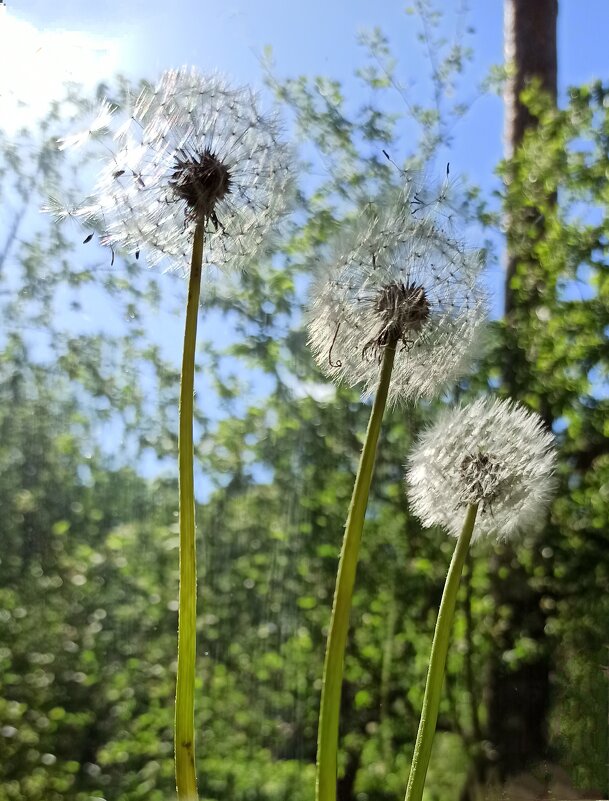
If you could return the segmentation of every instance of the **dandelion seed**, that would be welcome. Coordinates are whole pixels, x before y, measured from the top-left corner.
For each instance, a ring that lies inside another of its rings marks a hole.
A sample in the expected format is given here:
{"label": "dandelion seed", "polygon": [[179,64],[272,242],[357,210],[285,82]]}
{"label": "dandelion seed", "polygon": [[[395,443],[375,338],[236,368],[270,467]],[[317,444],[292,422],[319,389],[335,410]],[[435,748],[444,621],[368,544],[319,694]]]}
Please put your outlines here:
{"label": "dandelion seed", "polygon": [[87,114],[91,117],[91,121],[86,125],[85,129],[73,135],[58,139],[59,150],[80,148],[92,139],[100,139],[109,132],[114,112],[114,108],[108,100],[104,100],[100,106],[92,106],[87,109]]}
{"label": "dandelion seed", "polygon": [[407,482],[410,501],[414,512],[426,526],[442,525],[454,536],[459,535],[467,506],[478,504],[478,512],[473,540],[489,535],[505,540],[520,530],[537,527],[542,521],[555,487],[553,473],[556,463],[554,436],[545,429],[540,417],[517,403],[493,399],[482,399],[464,407],[444,411],[434,425],[423,434],[408,460]]}
{"label": "dandelion seed", "polygon": [[468,250],[441,226],[437,204],[411,180],[402,191],[382,208],[368,207],[339,240],[333,255],[332,264],[314,284],[308,317],[309,343],[320,366],[328,376],[352,385],[363,385],[365,395],[376,390],[383,353],[388,346],[397,348],[389,393],[390,402],[434,396],[457,379],[469,367],[486,313],[486,295],[480,284],[483,255],[480,250]]}
{"label": "dandelion seed", "polygon": [[41,212],[51,214],[56,223],[63,223],[66,221],[77,221],[81,209],[76,205],[70,203],[63,199],[56,196],[49,196],[46,203],[41,208]]}
{"label": "dandelion seed", "polygon": [[[220,76],[203,76],[193,69],[184,68],[165,72],[156,87],[147,86],[125,112],[112,114],[113,134],[102,173],[93,194],[82,203],[76,214],[90,225],[100,226],[102,243],[118,251],[134,254],[145,253],[149,266],[166,260],[170,268],[186,272],[195,228],[201,222],[205,228],[203,263],[242,269],[257,258],[268,243],[279,216],[286,211],[290,196],[292,155],[280,137],[280,127],[276,118],[259,113],[255,94],[249,88],[232,88]],[[82,134],[62,140],[64,147],[81,143]],[[107,102],[99,116],[107,123]]]}

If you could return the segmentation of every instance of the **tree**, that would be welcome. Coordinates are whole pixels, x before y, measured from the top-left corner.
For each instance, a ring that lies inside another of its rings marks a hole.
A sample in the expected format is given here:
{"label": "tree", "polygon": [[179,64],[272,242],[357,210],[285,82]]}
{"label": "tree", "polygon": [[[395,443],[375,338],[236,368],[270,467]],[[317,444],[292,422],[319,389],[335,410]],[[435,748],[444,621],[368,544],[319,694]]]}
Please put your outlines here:
{"label": "tree", "polygon": [[[494,629],[497,637],[495,656],[491,663],[488,693],[488,735],[492,745],[492,757],[480,771],[483,776],[489,768],[503,779],[546,757],[548,741],[547,716],[550,699],[550,676],[551,664],[544,633],[546,617],[540,604],[541,596],[531,585],[528,572],[521,564],[513,548],[507,545],[499,550],[493,568],[493,590],[497,612]],[[558,8],[557,0],[528,4],[519,0],[505,0],[505,56],[509,76],[505,86],[505,138],[508,157],[517,151],[526,133],[538,125],[538,120],[522,97],[523,90],[533,82],[544,89],[555,102],[557,90],[557,57],[556,28]],[[542,271],[536,261],[533,241],[527,236],[528,249],[523,248],[522,230],[507,207],[505,301],[505,342],[502,359],[505,392],[512,397],[526,400],[532,372],[538,369],[535,361],[529,358],[522,342],[523,318],[535,312],[544,280]],[[516,665],[505,660],[523,639],[537,643],[535,650]],[[533,207],[527,207],[528,226],[535,230],[539,241],[544,239],[544,217]],[[536,406],[550,427],[552,422],[542,394]],[[524,279],[531,289],[527,294],[515,291],[516,284]],[[518,215],[518,223],[522,224],[522,215]],[[530,278],[536,276],[536,285]]]}
{"label": "tree", "polygon": [[[20,201],[36,207],[42,168],[67,189],[78,181],[52,145],[55,120],[37,142],[23,137],[5,147],[1,190],[16,212],[0,286],[5,331],[0,346],[0,491],[2,550],[0,565],[0,801],[84,801],[92,796],[163,801],[172,794],[171,727],[175,648],[175,480],[144,474],[141,451],[174,457],[177,374],[160,356],[159,319],[169,320],[174,283],[118,258],[111,272],[107,253],[40,221],[36,230],[18,227]],[[207,734],[198,755],[205,798],[241,801],[311,801],[321,663],[344,516],[368,411],[356,392],[324,384],[306,349],[301,304],[308,280],[361,194],[376,202],[403,176],[382,151],[397,162],[404,111],[397,65],[381,32],[366,35],[367,55],[359,74],[367,91],[364,107],[354,108],[337,83],[320,77],[274,85],[294,113],[296,127],[327,168],[319,181],[302,189],[301,207],[280,255],[206,292],[207,318],[223,330],[223,341],[205,341],[201,362],[208,377],[204,390],[218,400],[211,417],[198,416],[197,459],[209,478],[197,511],[203,522],[199,675],[206,690],[197,723]],[[544,641],[525,636],[525,619],[507,652],[495,629],[508,623],[495,613],[488,550],[475,553],[462,589],[428,787],[430,800],[457,801],[471,765],[483,765],[485,744],[494,737],[487,701],[494,666],[509,663],[517,673],[542,655],[553,676],[549,706],[535,726],[551,733],[551,758],[568,768],[581,786],[602,786],[606,742],[602,719],[606,695],[607,539],[607,306],[607,88],[600,85],[573,91],[567,110],[531,90],[522,101],[540,125],[527,131],[510,165],[504,198],[521,264],[532,261],[512,279],[524,400],[557,422],[561,446],[561,492],[541,548],[528,536],[517,553],[526,589],[542,598]],[[402,466],[412,438],[433,408],[394,410],[385,421],[358,576],[345,676],[339,787],[341,801],[363,794],[373,801],[402,798],[420,709],[428,651],[451,546],[443,531],[421,531],[404,502]],[[435,94],[431,106],[413,104],[427,156],[450,134],[442,91],[455,83],[467,59],[466,48],[433,41]],[[496,386],[508,347],[501,324],[495,324],[488,364],[454,391],[457,398]],[[424,37],[439,37],[439,17],[426,15]],[[106,442],[118,431],[129,447],[119,453]],[[531,223],[530,208],[543,216],[543,238]],[[80,312],[101,309],[85,332]],[[481,210],[473,190],[465,198],[474,214]],[[105,325],[116,307],[117,327]]]}
{"label": "tree", "polygon": [[[607,775],[603,767],[607,753],[606,679],[599,666],[605,662],[606,630],[597,615],[605,616],[605,558],[605,507],[602,490],[607,461],[606,416],[606,385],[607,367],[605,275],[607,258],[606,197],[604,173],[608,163],[608,117],[604,106],[607,89],[601,82],[569,90],[569,102],[563,110],[557,110],[552,97],[530,88],[522,98],[540,124],[526,133],[521,145],[505,168],[510,177],[504,200],[513,221],[514,238],[524,259],[528,256],[527,271],[520,271],[513,285],[516,310],[526,309],[534,287],[534,306],[529,313],[519,315],[519,337],[530,371],[525,399],[538,407],[543,404],[560,437],[564,463],[561,491],[538,559],[521,554],[532,588],[538,594],[545,621],[544,639],[551,646],[547,653],[553,677],[551,691],[573,710],[577,705],[581,713],[572,718],[566,712],[562,740],[578,781],[606,794]],[[543,220],[543,238],[530,223],[530,210],[534,208]],[[586,754],[580,752],[580,742],[587,742]],[[587,687],[584,694],[575,688]]]}

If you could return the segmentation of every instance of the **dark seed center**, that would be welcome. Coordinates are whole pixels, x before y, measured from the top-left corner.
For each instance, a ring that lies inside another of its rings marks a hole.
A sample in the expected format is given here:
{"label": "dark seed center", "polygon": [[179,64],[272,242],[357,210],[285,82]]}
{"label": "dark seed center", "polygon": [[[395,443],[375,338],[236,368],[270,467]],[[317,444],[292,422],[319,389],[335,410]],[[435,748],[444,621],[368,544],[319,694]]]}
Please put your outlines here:
{"label": "dark seed center", "polygon": [[202,154],[193,156],[181,151],[176,157],[173,171],[169,183],[176,195],[185,201],[189,209],[188,216],[198,221],[211,220],[217,223],[215,207],[218,201],[225,197],[231,190],[231,177],[229,169],[210,150],[205,150]]}
{"label": "dark seed center", "polygon": [[430,317],[430,305],[423,286],[408,282],[394,282],[381,287],[374,303],[374,310],[379,317],[382,325],[379,333],[367,342],[363,349],[363,355],[381,358],[383,349],[388,345],[397,345],[400,341],[406,350],[414,344],[414,335],[420,332]]}
{"label": "dark seed center", "polygon": [[384,320],[391,334],[402,340],[407,333],[415,333],[421,330],[430,315],[430,306],[423,286],[408,283],[396,282],[382,287],[375,304],[375,310]]}
{"label": "dark seed center", "polygon": [[467,454],[461,462],[459,470],[463,485],[462,498],[462,504],[491,502],[496,495],[500,484],[498,465],[489,454],[479,451],[473,455]]}

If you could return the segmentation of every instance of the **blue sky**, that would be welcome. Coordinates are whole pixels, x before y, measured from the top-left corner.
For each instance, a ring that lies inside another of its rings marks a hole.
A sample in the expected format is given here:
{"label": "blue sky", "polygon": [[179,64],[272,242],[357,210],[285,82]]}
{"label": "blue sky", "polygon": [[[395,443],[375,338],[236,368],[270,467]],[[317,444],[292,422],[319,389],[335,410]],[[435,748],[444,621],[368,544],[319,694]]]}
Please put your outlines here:
{"label": "blue sky", "polygon": [[[428,82],[429,66],[416,36],[421,28],[417,17],[406,15],[403,0],[308,0],[303,4],[284,0],[148,0],[97,0],[93,4],[74,0],[9,0],[0,9],[0,126],[10,128],[28,120],[27,114],[42,113],[49,100],[62,94],[61,85],[66,78],[81,81],[90,87],[120,71],[135,79],[143,77],[154,79],[166,68],[192,63],[204,70],[218,69],[237,81],[263,86],[260,58],[266,45],[272,48],[278,78],[320,74],[340,80],[354,107],[366,99],[352,73],[362,62],[363,53],[356,41],[359,30],[379,26],[388,34],[399,63],[399,77],[422,102],[429,102]],[[559,78],[561,87],[609,75],[606,39],[609,32],[609,3],[605,0],[559,0]],[[477,100],[455,131],[450,151],[440,154],[438,165],[441,170],[449,160],[453,177],[464,176],[488,192],[495,186],[494,168],[502,154],[503,107],[500,97],[486,96]],[[461,90],[466,98],[476,95],[475,86],[503,56],[503,4],[501,0],[470,0],[468,20],[476,32],[471,40],[475,56]],[[450,30],[463,0],[435,0],[443,10]],[[411,152],[413,144],[405,131],[404,151],[394,154],[398,163]],[[500,264],[493,265],[490,282],[499,280]],[[18,100],[30,104],[31,112],[19,106]]]}
{"label": "blue sky", "polygon": [[[420,45],[416,41],[419,21],[405,13],[406,4],[397,0],[311,0],[301,4],[286,0],[237,0],[221,1],[165,0],[98,0],[94,3],[83,3],[79,0],[26,0],[8,0],[5,14],[0,16],[0,46],[5,28],[4,64],[0,74],[0,114],[6,120],[1,98],[9,93],[27,100],[34,94],[40,104],[56,91],[60,75],[66,75],[92,85],[119,70],[134,78],[155,78],[163,69],[191,62],[204,69],[218,69],[238,81],[262,86],[261,55],[266,45],[271,45],[278,77],[319,74],[342,80],[356,103],[360,89],[352,74],[363,54],[355,41],[360,28],[379,26],[390,35],[402,78],[425,98],[425,77],[428,71]],[[561,87],[609,74],[606,38],[609,28],[609,3],[603,0],[561,0],[559,15],[559,67]],[[475,182],[488,187],[496,161],[501,157],[502,105],[498,97],[481,98],[455,133],[454,152],[448,154],[454,174],[466,174]],[[502,62],[503,4],[500,0],[470,0],[469,21],[476,31],[472,40],[475,56],[469,79],[472,86],[483,77],[491,65]],[[463,0],[446,0],[439,3],[450,21]],[[6,39],[13,44],[13,52],[8,51]],[[55,85],[48,74],[56,75]]]}
{"label": "blue sky", "polygon": [[[262,88],[261,52],[269,45],[273,51],[276,75],[281,79],[301,75],[323,75],[344,82],[346,93],[355,106],[363,100],[361,87],[353,77],[354,69],[362,64],[362,52],[356,41],[359,30],[379,26],[388,34],[399,61],[399,76],[425,102],[428,65],[416,37],[420,29],[417,18],[405,14],[405,4],[396,0],[309,0],[305,4],[284,0],[234,0],[224,1],[163,0],[98,0],[92,4],[76,0],[26,0],[9,0],[0,10],[0,125],[8,128],[27,119],[27,113],[42,113],[49,100],[61,93],[61,82],[67,78],[81,81],[90,87],[120,71],[132,78],[155,78],[166,68],[192,63],[204,70],[219,69],[237,82],[248,82]],[[561,0],[559,16],[559,78],[561,88],[597,77],[609,78],[609,58],[605,41],[609,32],[609,3],[605,0]],[[502,154],[503,106],[499,97],[487,96],[476,101],[468,115],[455,130],[451,151],[441,155],[441,163],[450,160],[452,176],[464,175],[488,191],[497,183],[492,173]],[[503,62],[503,5],[501,0],[471,0],[468,21],[476,31],[471,41],[475,55],[466,86],[466,97],[475,94],[474,87],[493,65]],[[171,325],[170,347],[178,355],[181,322],[174,318],[163,326],[165,333]],[[451,21],[462,0],[437,1]],[[500,285],[500,264],[494,264],[489,281]],[[19,99],[31,105],[31,112],[18,108]],[[408,153],[398,153],[398,163]]]}
{"label": "blue sky", "polygon": [[[344,77],[350,73],[355,53],[355,34],[360,27],[378,25],[392,32],[402,56],[416,58],[411,25],[404,14],[405,3],[392,0],[311,0],[303,4],[284,0],[234,0],[227,2],[176,0],[172,2],[157,0],[98,0],[94,3],[83,3],[79,0],[26,0],[7,0],[8,13],[29,22],[41,30],[68,30],[81,31],[123,43],[127,68],[151,76],[166,67],[193,62],[204,68],[216,67],[229,71],[240,80],[256,80],[257,55],[266,44],[274,47],[280,72],[318,72]],[[559,16],[561,79],[576,83],[607,71],[605,43],[609,20],[609,5],[603,0],[561,0]],[[483,62],[501,61],[503,3],[499,0],[470,0],[470,18],[477,31],[477,49]],[[437,4],[449,12],[461,4],[460,0],[446,0]]]}
{"label": "blue sky", "polygon": [[[91,87],[120,71],[132,78],[155,78],[166,68],[192,63],[204,70],[219,69],[237,82],[247,82],[263,87],[261,56],[266,46],[272,47],[277,78],[319,74],[341,81],[354,108],[366,98],[353,70],[362,65],[363,54],[356,37],[361,28],[381,27],[389,36],[398,63],[399,78],[420,101],[429,103],[428,61],[416,37],[420,30],[419,18],[407,14],[402,0],[309,0],[304,4],[281,0],[126,0],[97,0],[92,4],[74,0],[10,0],[0,8],[0,126],[9,129],[29,120],[27,116],[43,112],[50,99],[62,95],[62,83],[67,77]],[[605,0],[559,0],[559,78],[561,87],[609,76],[606,40],[609,30],[609,3]],[[462,176],[489,192],[498,184],[493,171],[502,154],[503,105],[500,97],[482,96],[453,131],[454,139],[449,151],[441,152],[436,167],[441,171],[449,160],[453,177]],[[468,22],[476,31],[470,40],[475,56],[458,99],[476,96],[476,87],[492,66],[503,62],[503,4],[501,0],[470,0]],[[456,12],[464,0],[435,0],[445,13],[449,32],[454,28]],[[413,151],[406,126],[401,146],[406,151],[393,154],[398,163]],[[501,265],[497,261],[490,268],[489,283],[500,284]]]}

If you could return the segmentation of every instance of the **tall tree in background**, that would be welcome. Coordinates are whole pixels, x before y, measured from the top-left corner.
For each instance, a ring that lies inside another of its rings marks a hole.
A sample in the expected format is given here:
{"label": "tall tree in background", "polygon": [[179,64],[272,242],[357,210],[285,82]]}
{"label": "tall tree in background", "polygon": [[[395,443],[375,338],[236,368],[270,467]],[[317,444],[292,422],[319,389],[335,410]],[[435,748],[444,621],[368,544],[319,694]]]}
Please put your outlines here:
{"label": "tall tree in background", "polygon": [[[533,4],[526,0],[505,0],[504,35],[504,54],[509,76],[504,90],[505,118],[505,149],[507,158],[511,157],[522,141],[525,131],[537,124],[537,119],[522,100],[521,93],[529,83],[535,81],[545,91],[555,99],[557,94],[557,49],[556,30],[558,11],[558,0],[539,0]],[[505,312],[508,323],[514,307],[514,296],[512,290],[512,281],[518,273],[522,258],[511,240],[508,220],[508,244],[505,289]],[[507,375],[507,384],[514,383]]]}
{"label": "tall tree in background", "polygon": [[[488,701],[488,724],[494,764],[502,778],[521,771],[528,764],[544,758],[547,753],[547,719],[550,685],[550,655],[543,645],[546,620],[540,604],[540,593],[531,587],[530,576],[513,548],[506,544],[497,556],[493,568],[493,583],[496,614],[495,627],[497,646],[491,665]],[[505,58],[509,76],[505,88],[505,146],[508,159],[518,149],[527,130],[539,123],[522,99],[522,91],[534,81],[555,101],[557,90],[557,53],[556,32],[558,0],[539,0],[533,4],[526,0],[505,0]],[[539,303],[539,282],[543,282],[542,268],[535,261],[535,242],[544,236],[544,218],[535,207],[526,209],[528,225],[535,229],[535,239],[521,237],[523,219],[507,214],[507,244],[505,294],[505,338],[503,354],[503,380],[507,395],[534,403],[547,422],[551,423],[547,404],[541,396],[533,400],[528,393],[530,373],[536,367],[525,340],[521,337],[523,320]],[[504,656],[512,652],[525,637],[539,645],[530,657],[513,665]],[[527,286],[526,292],[515,292],[516,286]]]}

